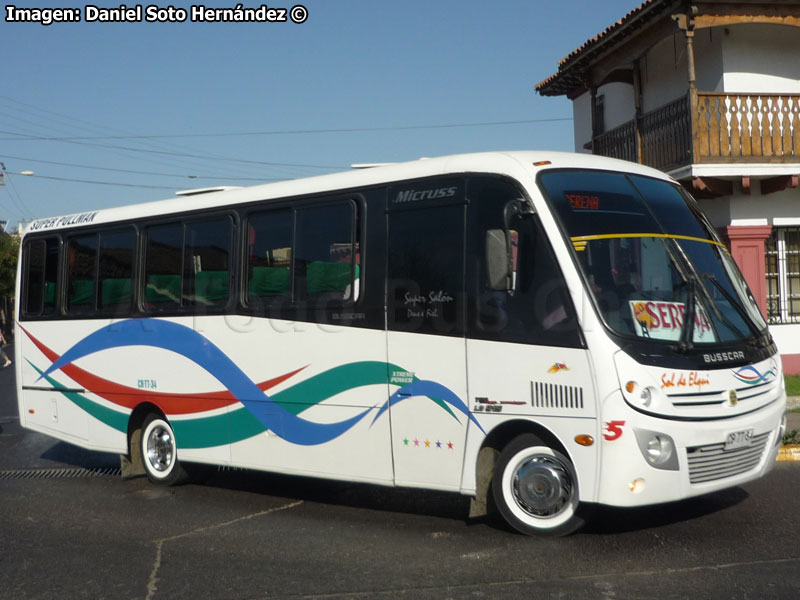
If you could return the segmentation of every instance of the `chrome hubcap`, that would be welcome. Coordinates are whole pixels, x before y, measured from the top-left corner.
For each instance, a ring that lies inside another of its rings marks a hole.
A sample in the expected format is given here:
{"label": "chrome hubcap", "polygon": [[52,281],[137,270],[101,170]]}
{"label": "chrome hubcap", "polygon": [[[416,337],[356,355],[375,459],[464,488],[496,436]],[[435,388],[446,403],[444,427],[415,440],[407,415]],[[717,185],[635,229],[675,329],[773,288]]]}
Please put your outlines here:
{"label": "chrome hubcap", "polygon": [[162,472],[169,470],[172,465],[174,453],[174,448],[170,431],[164,427],[159,425],[153,428],[149,434],[147,439],[146,450],[147,458],[149,463],[155,471]]}
{"label": "chrome hubcap", "polygon": [[536,517],[543,518],[555,516],[569,506],[573,492],[573,486],[569,469],[559,460],[550,456],[535,456],[524,461],[517,467],[512,484],[515,501],[523,510]]}

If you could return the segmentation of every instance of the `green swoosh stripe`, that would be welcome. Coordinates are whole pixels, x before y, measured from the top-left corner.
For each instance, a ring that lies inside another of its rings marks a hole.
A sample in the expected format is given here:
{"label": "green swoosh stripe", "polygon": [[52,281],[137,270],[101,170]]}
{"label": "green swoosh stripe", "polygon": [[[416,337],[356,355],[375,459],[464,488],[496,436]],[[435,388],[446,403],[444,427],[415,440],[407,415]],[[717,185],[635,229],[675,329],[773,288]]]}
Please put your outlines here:
{"label": "green swoosh stripe", "polygon": [[239,408],[229,413],[208,417],[183,420],[171,420],[170,424],[172,425],[178,447],[184,449],[196,449],[231,444],[265,432],[264,426],[245,408]]}
{"label": "green swoosh stripe", "polygon": [[365,361],[342,365],[311,377],[281,392],[271,395],[272,400],[294,414],[298,414],[310,406],[315,405],[339,393],[363,386],[389,383],[388,372],[394,366],[375,361]]}
{"label": "green swoosh stripe", "polygon": [[[362,361],[339,366],[309,378],[283,391],[271,396],[272,400],[294,414],[298,414],[311,406],[315,405],[339,393],[359,387],[370,385],[392,383],[389,374],[393,371],[406,371],[402,367],[389,363],[374,361]],[[447,403],[438,398],[430,397],[431,400],[457,420],[458,418]],[[413,381],[419,380],[415,375]]]}
{"label": "green swoosh stripe", "polygon": [[[314,376],[272,396],[271,399],[293,414],[297,415],[335,395],[358,387],[391,383],[389,372],[405,370],[388,362],[364,361],[339,366]],[[196,449],[231,444],[265,432],[264,427],[255,416],[243,406],[228,413],[191,419],[172,419],[171,423],[179,448]],[[79,407],[98,420],[119,432],[127,432],[129,413],[122,413],[108,408],[78,393],[73,392],[49,376],[44,376],[48,383]],[[429,398],[456,419],[459,419],[442,399]],[[26,359],[40,376],[43,372]]]}

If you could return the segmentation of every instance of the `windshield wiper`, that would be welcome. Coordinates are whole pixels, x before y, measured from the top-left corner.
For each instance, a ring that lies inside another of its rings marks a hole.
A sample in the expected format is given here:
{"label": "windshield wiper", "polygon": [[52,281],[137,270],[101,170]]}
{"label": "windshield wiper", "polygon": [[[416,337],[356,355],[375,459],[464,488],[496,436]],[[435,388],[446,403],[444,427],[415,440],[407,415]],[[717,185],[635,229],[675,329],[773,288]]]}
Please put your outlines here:
{"label": "windshield wiper", "polygon": [[669,241],[662,239],[663,247],[670,258],[674,267],[683,280],[687,293],[686,307],[684,313],[680,336],[677,344],[673,347],[675,351],[686,353],[695,347],[693,343],[697,300],[696,295],[698,278],[692,266],[682,247],[674,240]]}
{"label": "windshield wiper", "polygon": [[679,340],[677,346],[677,350],[681,352],[687,352],[693,348],[693,339],[696,309],[696,281],[691,278],[686,280],[687,297],[686,308],[683,319],[683,323]]}
{"label": "windshield wiper", "polygon": [[[746,325],[750,330],[751,335],[756,338],[761,334],[756,328],[746,310],[729,291],[725,289],[723,285],[719,282],[713,274],[705,272],[700,276],[709,280],[723,295],[729,302],[741,317]],[[736,332],[740,337],[745,338],[744,333],[719,311],[719,317],[731,330]]]}

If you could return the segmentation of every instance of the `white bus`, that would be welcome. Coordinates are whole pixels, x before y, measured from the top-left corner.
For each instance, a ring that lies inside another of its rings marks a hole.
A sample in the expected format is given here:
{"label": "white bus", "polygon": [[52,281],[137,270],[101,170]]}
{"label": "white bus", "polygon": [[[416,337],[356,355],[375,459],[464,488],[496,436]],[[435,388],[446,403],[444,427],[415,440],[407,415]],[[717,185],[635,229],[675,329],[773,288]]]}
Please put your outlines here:
{"label": "white bus", "polygon": [[511,526],[526,534],[566,534],[581,527],[592,504],[626,507],[664,503],[740,485],[763,475],[772,467],[785,425],[785,393],[779,356],[758,307],[727,250],[693,200],[676,182],[651,168],[600,157],[548,152],[514,152],[452,156],[266,185],[185,196],[167,201],[33,221],[23,236],[18,274],[16,356],[19,415],[24,426],[89,449],[120,453],[128,471],[168,485],[184,478],[183,463],[204,463],[377,484],[446,490],[472,496],[472,515],[495,505]]}

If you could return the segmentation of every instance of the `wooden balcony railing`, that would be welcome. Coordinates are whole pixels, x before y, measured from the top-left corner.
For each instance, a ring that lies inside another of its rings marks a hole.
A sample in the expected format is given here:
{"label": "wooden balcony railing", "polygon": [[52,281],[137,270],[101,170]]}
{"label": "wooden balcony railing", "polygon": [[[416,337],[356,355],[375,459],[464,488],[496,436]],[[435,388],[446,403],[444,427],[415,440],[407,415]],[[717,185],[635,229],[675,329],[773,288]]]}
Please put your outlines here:
{"label": "wooden balcony railing", "polygon": [[668,170],[694,163],[761,163],[800,162],[800,95],[702,93],[698,93],[696,108],[691,110],[689,97],[682,98],[594,138],[592,146],[594,153],[643,163],[664,170]]}
{"label": "wooden balcony railing", "polygon": [[726,162],[731,160],[749,162],[800,162],[800,95],[751,95],[699,93],[696,117],[696,162]]}
{"label": "wooden balcony railing", "polygon": [[594,139],[592,145],[593,153],[598,155],[616,158],[633,162],[637,162],[636,130],[635,121],[630,121],[599,136]]}

